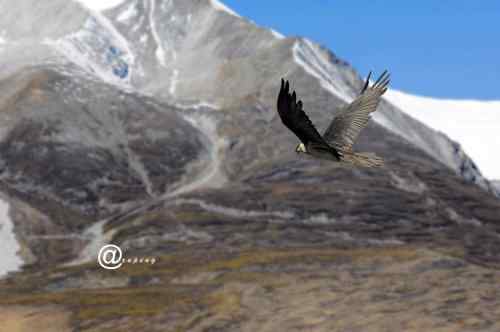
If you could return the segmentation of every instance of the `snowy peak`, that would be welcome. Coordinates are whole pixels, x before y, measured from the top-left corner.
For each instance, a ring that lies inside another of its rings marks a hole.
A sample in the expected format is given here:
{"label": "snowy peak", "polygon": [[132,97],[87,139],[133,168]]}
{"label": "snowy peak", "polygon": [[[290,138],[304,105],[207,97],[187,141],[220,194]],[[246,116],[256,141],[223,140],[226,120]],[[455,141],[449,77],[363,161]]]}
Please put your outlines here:
{"label": "snowy peak", "polygon": [[[220,91],[209,91],[212,87],[216,88],[219,82],[223,81],[222,76],[232,59],[248,56],[283,38],[275,33],[258,27],[251,22],[240,17],[219,2],[207,0],[199,1],[186,1],[130,0],[122,3],[118,6],[104,12],[106,16],[129,42],[137,61],[132,80],[133,86],[144,93],[179,102],[192,99],[193,95],[198,95],[203,102],[216,103],[215,98],[221,95]],[[199,84],[203,84],[203,91],[194,91]],[[205,82],[213,82],[210,87]]]}
{"label": "snowy peak", "polygon": [[337,58],[334,54],[323,48],[319,45],[307,39],[303,38],[296,40],[293,46],[293,54],[295,62],[305,70],[309,74],[317,78],[323,88],[335,95],[340,99],[347,103],[351,102],[356,96],[355,90],[353,87],[353,70],[347,63]]}
{"label": "snowy peak", "polygon": [[[125,2],[127,5],[131,1],[119,0],[75,0],[80,3],[87,8],[95,11],[99,11],[110,10],[117,7]],[[236,17],[241,18],[241,16],[221,2],[217,0],[209,0],[210,5],[215,9],[222,12],[232,15]],[[160,1],[163,3],[167,2],[172,2],[172,0],[166,1]]]}
{"label": "snowy peak", "polygon": [[[89,75],[126,89],[135,88],[147,93],[155,93],[156,89],[149,85],[154,77],[169,78],[170,82],[164,94],[175,95],[182,67],[192,67],[190,55],[187,60],[178,61],[178,56],[185,49],[191,53],[202,45],[204,53],[214,52],[214,47],[206,46],[207,41],[216,39],[222,31],[227,35],[250,24],[220,2],[215,0],[189,1],[132,0],[124,1],[110,0],[102,3],[91,0],[68,1],[58,0],[50,2],[23,1],[13,5],[5,0],[0,0],[0,7],[10,8],[1,12],[0,17],[5,24],[0,36],[0,52],[9,48],[13,57],[28,45],[32,48],[36,44],[41,49],[28,55],[25,63],[37,63],[41,60],[53,61],[54,53],[61,58],[85,70]],[[268,31],[269,36],[277,39],[283,37],[275,32]],[[20,19],[13,19],[15,12]]]}
{"label": "snowy peak", "polygon": [[218,0],[210,0],[211,5],[217,10],[224,12],[237,17],[240,18],[241,18],[241,16]]}
{"label": "snowy peak", "polygon": [[491,152],[500,150],[500,141],[497,136],[500,128],[500,101],[453,100],[447,99],[437,99],[412,95],[396,90],[389,90],[386,94],[386,99],[411,116],[421,121],[432,128],[442,132],[454,140],[458,141],[467,154],[471,156],[478,165],[484,175],[490,178],[500,178],[500,154]]}

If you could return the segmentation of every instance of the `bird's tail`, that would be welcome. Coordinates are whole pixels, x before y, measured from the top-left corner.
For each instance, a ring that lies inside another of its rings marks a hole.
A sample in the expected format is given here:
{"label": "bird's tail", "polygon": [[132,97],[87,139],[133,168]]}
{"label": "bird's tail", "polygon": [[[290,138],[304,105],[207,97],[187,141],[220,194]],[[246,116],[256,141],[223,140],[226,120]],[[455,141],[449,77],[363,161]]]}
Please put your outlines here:
{"label": "bird's tail", "polygon": [[381,167],[385,164],[382,158],[373,153],[355,153],[351,151],[343,151],[341,159],[345,162],[352,164],[356,166],[367,167]]}

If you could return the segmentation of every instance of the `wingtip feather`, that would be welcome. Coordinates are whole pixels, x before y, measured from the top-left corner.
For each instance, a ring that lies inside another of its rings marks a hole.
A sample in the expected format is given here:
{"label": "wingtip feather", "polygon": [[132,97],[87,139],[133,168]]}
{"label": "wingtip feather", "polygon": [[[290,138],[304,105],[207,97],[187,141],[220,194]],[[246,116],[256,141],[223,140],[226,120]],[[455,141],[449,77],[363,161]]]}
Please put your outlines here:
{"label": "wingtip feather", "polygon": [[368,74],[367,79],[366,77],[365,83],[361,91],[361,94],[365,92],[369,86],[369,82],[372,74],[372,72],[371,70]]}
{"label": "wingtip feather", "polygon": [[384,70],[384,71],[379,77],[375,83],[373,84],[373,88],[374,88],[380,91],[380,94],[382,94],[386,92],[388,88],[388,86],[390,82],[390,73],[387,71],[389,70]]}

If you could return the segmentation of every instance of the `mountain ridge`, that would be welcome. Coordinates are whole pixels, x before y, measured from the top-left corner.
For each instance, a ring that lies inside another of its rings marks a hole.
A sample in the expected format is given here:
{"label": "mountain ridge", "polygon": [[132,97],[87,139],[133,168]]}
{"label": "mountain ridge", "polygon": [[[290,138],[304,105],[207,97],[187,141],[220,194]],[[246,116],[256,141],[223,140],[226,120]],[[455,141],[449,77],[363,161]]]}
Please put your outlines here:
{"label": "mountain ridge", "polygon": [[[351,75],[357,76],[349,65],[344,61],[335,56],[331,51],[311,42],[307,39],[295,38],[287,38],[283,39],[278,39],[278,43],[293,43],[292,51],[295,61],[309,73],[319,79],[321,86],[335,94],[341,99],[346,102],[350,102],[356,95],[356,90],[355,86],[360,84],[358,82],[354,83]],[[456,172],[461,175],[469,181],[474,182],[493,193],[498,194],[481,174],[460,147],[456,149],[456,143],[441,138],[440,135],[432,135],[430,130],[420,134],[407,126],[404,130],[396,129],[400,124],[388,123],[391,119],[392,113],[385,115],[375,114],[374,119],[389,129],[396,132],[413,143],[421,141],[420,147],[436,158],[442,161]],[[179,69],[174,69],[171,74],[172,78],[172,84],[177,85],[182,84],[179,79]],[[345,65],[348,71],[342,83],[330,78],[334,77],[338,80],[342,72],[336,69]],[[436,136],[436,142],[429,142],[425,139],[415,140],[415,136],[424,136],[422,137]],[[253,28],[261,29],[250,21],[244,23]],[[116,16],[120,8],[113,8],[111,16]],[[306,64],[303,59],[314,59],[313,62]],[[121,7],[125,5],[130,6],[130,2],[121,3]],[[227,19],[237,20],[239,16],[234,16]],[[168,91],[173,91],[171,85]],[[270,106],[272,101],[266,103]],[[309,56],[304,58],[304,53]],[[227,94],[223,93],[227,98]]]}
{"label": "mountain ridge", "polygon": [[[17,241],[17,252],[5,251],[16,265],[0,278],[0,328],[15,326],[42,331],[61,325],[61,330],[180,330],[204,331],[379,330],[498,330],[500,246],[500,200],[480,186],[472,162],[447,138],[410,117],[385,99],[356,143],[355,150],[372,151],[385,159],[387,167],[375,169],[345,167],[295,154],[296,137],[284,127],[276,113],[275,104],[281,76],[288,79],[303,101],[306,111],[321,132],[336,113],[361,91],[363,80],[353,68],[330,51],[301,37],[285,38],[212,6],[209,0],[189,0],[162,2],[132,0],[102,13],[100,20],[78,5],[74,21],[65,26],[66,10],[53,10],[57,0],[46,6],[33,0],[9,3],[20,16],[18,22],[42,24],[35,38],[22,29],[17,31],[11,17],[0,52],[6,70],[0,72],[0,186],[3,212],[8,213],[12,232],[0,236]],[[125,264],[117,271],[104,270],[95,261],[101,246],[110,243],[121,247],[125,258],[142,257],[155,258],[155,265]],[[443,155],[458,153],[456,159],[443,160]],[[0,11],[0,23],[7,15]],[[0,0],[3,10],[8,1]]]}

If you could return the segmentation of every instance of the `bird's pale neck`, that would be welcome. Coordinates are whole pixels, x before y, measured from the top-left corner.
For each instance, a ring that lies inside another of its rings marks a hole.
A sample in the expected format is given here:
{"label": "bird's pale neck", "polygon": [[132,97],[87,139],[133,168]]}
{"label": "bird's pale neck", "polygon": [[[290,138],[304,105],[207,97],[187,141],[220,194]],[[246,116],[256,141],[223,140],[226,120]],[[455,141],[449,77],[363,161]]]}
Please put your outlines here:
{"label": "bird's pale neck", "polygon": [[302,143],[301,143],[297,145],[296,150],[297,153],[307,153],[307,150],[304,144]]}

